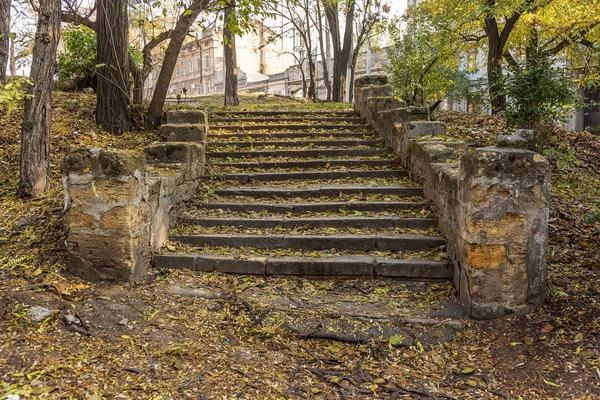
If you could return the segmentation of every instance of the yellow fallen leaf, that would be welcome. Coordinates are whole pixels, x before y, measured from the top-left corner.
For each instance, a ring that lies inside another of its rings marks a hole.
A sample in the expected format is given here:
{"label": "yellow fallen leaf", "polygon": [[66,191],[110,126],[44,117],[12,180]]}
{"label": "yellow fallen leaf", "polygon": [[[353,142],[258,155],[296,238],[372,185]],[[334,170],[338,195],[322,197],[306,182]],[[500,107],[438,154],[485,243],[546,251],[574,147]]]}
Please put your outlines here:
{"label": "yellow fallen leaf", "polygon": [[555,387],[561,387],[561,385],[550,381],[545,379],[542,381],[548,385]]}

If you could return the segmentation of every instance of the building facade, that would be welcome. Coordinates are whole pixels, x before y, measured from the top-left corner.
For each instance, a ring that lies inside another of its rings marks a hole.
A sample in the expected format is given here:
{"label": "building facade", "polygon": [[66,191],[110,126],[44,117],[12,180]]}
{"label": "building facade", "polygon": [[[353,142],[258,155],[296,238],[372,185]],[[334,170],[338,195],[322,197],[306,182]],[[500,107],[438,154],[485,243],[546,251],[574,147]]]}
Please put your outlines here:
{"label": "building facade", "polygon": [[[224,68],[222,31],[210,28],[199,37],[184,44],[179,54],[177,64],[169,86],[168,95],[173,97],[177,95],[190,96],[207,95],[224,92]],[[285,72],[288,67],[294,64],[294,59],[291,51],[285,48],[284,41],[275,37],[270,29],[261,25],[256,27],[256,32],[252,32],[240,37],[236,37],[236,55],[238,67],[238,79],[240,92],[248,85],[260,80],[268,80],[268,76]],[[144,91],[144,96],[147,100],[152,97],[160,66],[154,69],[145,82]]]}

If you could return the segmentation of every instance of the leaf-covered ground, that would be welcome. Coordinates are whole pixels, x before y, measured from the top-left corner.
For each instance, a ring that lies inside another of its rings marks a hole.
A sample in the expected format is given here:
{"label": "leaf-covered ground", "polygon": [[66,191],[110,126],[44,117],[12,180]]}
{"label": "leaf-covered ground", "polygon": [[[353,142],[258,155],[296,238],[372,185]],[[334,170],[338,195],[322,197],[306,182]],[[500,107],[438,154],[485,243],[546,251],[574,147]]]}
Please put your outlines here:
{"label": "leaf-covered ground", "polygon": [[[422,315],[449,315],[447,300],[454,298],[450,283],[423,284],[367,281],[315,281],[172,271],[152,271],[144,281],[133,285],[93,285],[70,277],[67,272],[62,216],[63,202],[59,168],[63,154],[78,146],[138,148],[157,139],[154,133],[139,132],[113,138],[93,125],[93,97],[88,95],[56,93],[51,145],[53,178],[51,194],[41,199],[23,201],[13,196],[18,180],[20,109],[7,116],[0,112],[0,400],[14,393],[26,398],[121,399],[240,399],[386,399],[409,398],[501,399],[598,398],[600,394],[600,192],[600,137],[557,130],[557,139],[546,153],[553,163],[553,173],[548,302],[526,315],[483,322],[429,319]],[[469,142],[488,144],[503,126],[499,119],[452,113],[441,116],[448,121],[449,136],[466,138]],[[375,325],[382,327],[401,326],[403,331],[383,339],[356,340],[356,333]],[[316,107],[283,99],[244,100],[243,107],[257,109],[278,106],[289,108]],[[54,310],[42,323],[31,323],[27,313],[36,305]],[[340,337],[346,341],[309,337]]]}

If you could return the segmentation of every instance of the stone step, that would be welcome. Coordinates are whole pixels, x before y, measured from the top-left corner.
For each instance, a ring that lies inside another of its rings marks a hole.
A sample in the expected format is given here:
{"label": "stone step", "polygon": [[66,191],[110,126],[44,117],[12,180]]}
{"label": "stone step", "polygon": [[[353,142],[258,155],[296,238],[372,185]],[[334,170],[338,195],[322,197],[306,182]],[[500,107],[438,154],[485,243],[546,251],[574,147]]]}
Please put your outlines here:
{"label": "stone step", "polygon": [[230,168],[249,169],[253,168],[264,169],[293,168],[312,169],[319,168],[342,167],[377,167],[382,168],[394,166],[394,160],[389,159],[371,160],[355,159],[329,160],[312,160],[290,161],[256,162],[233,162],[211,163],[211,166],[215,168]]}
{"label": "stone step", "polygon": [[445,245],[445,241],[439,237],[423,235],[401,234],[356,235],[352,234],[326,235],[271,235],[217,234],[203,234],[199,235],[171,235],[169,239],[183,244],[197,246],[228,247],[238,248],[245,247],[264,249],[301,249],[306,251],[334,249],[370,251],[427,251]]}
{"label": "stone step", "polygon": [[262,116],[288,115],[289,116],[321,116],[325,115],[340,116],[357,116],[358,114],[354,111],[319,110],[309,111],[276,110],[236,110],[234,111],[219,111],[210,113],[211,116],[220,117],[225,117],[233,115]]}
{"label": "stone step", "polygon": [[203,217],[199,218],[193,217],[182,217],[181,223],[202,227],[213,227],[224,226],[268,229],[276,228],[289,229],[301,227],[318,228],[338,228],[355,227],[385,229],[401,228],[408,229],[420,229],[425,230],[436,226],[436,219],[428,218],[404,218],[389,216],[383,217],[331,217],[323,218],[319,217],[299,218],[266,218],[256,219],[233,217],[225,217],[219,218]]}
{"label": "stone step", "polygon": [[213,141],[208,144],[209,148],[232,147],[244,148],[261,147],[304,147],[308,148],[315,147],[345,147],[368,146],[381,146],[385,143],[381,140],[374,140],[351,139],[347,140],[307,140],[303,141],[299,140],[277,141],[245,141],[225,142]]}
{"label": "stone step", "polygon": [[452,275],[449,263],[424,259],[393,259],[365,256],[351,256],[322,258],[302,257],[258,257],[241,259],[226,256],[195,254],[156,254],[154,258],[154,266],[158,268],[179,269],[189,269],[199,271],[218,271],[224,273],[259,275],[291,275],[307,277],[332,278],[384,278],[407,279],[446,280],[451,279]]}
{"label": "stone step", "polygon": [[339,157],[359,157],[363,156],[368,157],[382,155],[388,153],[388,149],[380,148],[356,149],[348,148],[350,149],[324,149],[280,150],[236,151],[213,151],[207,152],[207,157],[218,158],[241,158],[264,157],[304,158]]}
{"label": "stone step", "polygon": [[341,195],[360,194],[368,195],[372,194],[389,195],[400,195],[409,197],[420,196],[424,195],[422,187],[408,187],[400,185],[396,185],[377,187],[357,185],[332,185],[330,186],[325,186],[302,188],[279,188],[261,187],[257,188],[239,187],[231,187],[214,190],[214,194],[222,197],[241,196],[256,198],[270,198],[275,197],[284,199],[295,198],[305,198],[336,197]]}
{"label": "stone step", "polygon": [[224,133],[216,134],[212,132],[209,132],[209,141],[214,141],[219,139],[228,140],[236,138],[246,139],[248,138],[253,139],[276,138],[300,138],[322,137],[326,138],[333,137],[351,137],[362,138],[366,136],[376,137],[373,133],[364,131],[360,132],[328,131],[291,132],[290,132],[281,131],[283,132],[252,132]]}
{"label": "stone step", "polygon": [[233,118],[229,117],[215,117],[211,119],[211,125],[218,129],[220,124],[228,124],[244,122],[257,123],[270,123],[293,122],[342,122],[359,124],[365,122],[363,118],[352,116],[334,116],[330,117],[316,116],[307,116],[302,117],[290,116],[281,116],[277,118],[264,116],[262,117],[255,116],[249,117],[243,117],[237,116]]}
{"label": "stone step", "polygon": [[383,212],[403,210],[420,210],[429,208],[429,202],[412,202],[408,201],[400,202],[393,202],[332,202],[310,203],[229,203],[221,202],[201,203],[196,206],[200,209],[215,210],[220,209],[234,212],[275,213],[290,213],[301,214],[321,212],[328,212],[339,213],[341,208],[348,212]]}
{"label": "stone step", "polygon": [[377,178],[400,177],[405,177],[409,174],[404,170],[346,170],[344,171],[302,171],[280,172],[234,173],[236,174],[225,174],[213,177],[225,181],[253,182],[251,181],[266,182],[292,180],[332,180],[348,178]]}
{"label": "stone step", "polygon": [[229,131],[248,131],[248,132],[260,130],[293,130],[297,131],[308,130],[323,130],[328,129],[335,130],[339,129],[340,130],[347,129],[353,131],[371,131],[371,127],[367,125],[357,124],[326,124],[320,123],[318,124],[246,124],[224,125],[219,125],[211,126],[211,129],[218,131],[226,130]]}

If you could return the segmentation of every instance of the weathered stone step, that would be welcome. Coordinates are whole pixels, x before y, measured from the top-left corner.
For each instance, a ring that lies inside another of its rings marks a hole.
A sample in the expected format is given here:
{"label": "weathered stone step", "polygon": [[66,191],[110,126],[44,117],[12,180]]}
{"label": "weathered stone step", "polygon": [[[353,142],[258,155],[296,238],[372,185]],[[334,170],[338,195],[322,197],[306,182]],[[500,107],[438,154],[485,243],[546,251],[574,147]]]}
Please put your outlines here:
{"label": "weathered stone step", "polygon": [[309,111],[273,110],[236,110],[234,111],[225,111],[211,112],[210,115],[217,117],[226,117],[232,115],[262,116],[286,115],[293,116],[321,116],[325,115],[342,116],[357,116],[358,114],[354,111],[319,110]]}
{"label": "weathered stone step", "polygon": [[354,227],[391,229],[395,228],[418,229],[428,229],[434,227],[436,223],[435,219],[429,218],[404,218],[389,216],[384,217],[333,217],[323,218],[319,217],[301,218],[268,218],[254,219],[234,217],[213,218],[209,217],[196,218],[194,217],[185,217],[181,219],[182,223],[204,227],[210,227],[225,226],[255,228],[267,229],[276,228],[288,229],[301,227],[322,228],[339,228]]}
{"label": "weathered stone step", "polygon": [[215,177],[223,181],[234,181],[245,182],[258,181],[262,182],[269,181],[302,180],[331,180],[349,178],[377,178],[400,177],[404,177],[408,175],[407,171],[403,170],[346,170],[344,171],[302,171],[280,172],[267,172],[224,174]]}
{"label": "weathered stone step", "polygon": [[300,249],[309,251],[316,250],[339,249],[347,250],[382,251],[427,251],[445,245],[444,239],[434,236],[405,234],[389,235],[380,234],[376,235],[357,235],[351,234],[329,235],[255,235],[233,234],[205,234],[201,235],[171,235],[169,239],[184,244],[196,246],[231,247],[237,248],[248,247],[262,249]]}
{"label": "weathered stone step", "polygon": [[299,158],[344,157],[376,156],[388,153],[388,150],[383,148],[353,149],[316,149],[304,150],[268,150],[246,151],[217,151],[207,152],[207,157],[218,158],[243,158],[262,157],[276,157]]}
{"label": "weathered stone step", "polygon": [[390,159],[368,160],[358,159],[326,160],[309,160],[287,161],[259,162],[234,162],[212,163],[211,166],[217,168],[237,168],[242,169],[257,168],[261,169],[280,168],[298,168],[309,169],[335,167],[359,167],[363,166],[368,167],[378,167],[382,168],[392,166],[394,165],[394,161]]}
{"label": "weathered stone step", "polygon": [[215,125],[210,128],[217,130],[240,131],[272,130],[322,130],[329,129],[333,130],[340,129],[346,129],[354,131],[371,131],[371,127],[367,125],[355,124],[326,124],[321,123],[317,124],[246,124],[224,125]]}
{"label": "weathered stone step", "polygon": [[262,275],[292,275],[308,277],[333,278],[379,278],[448,280],[452,277],[448,263],[423,259],[391,259],[367,256],[352,256],[321,258],[301,257],[258,257],[241,259],[225,256],[194,254],[157,254],[154,258],[154,266],[158,268],[181,269],[189,269],[199,271],[218,271],[224,273]]}
{"label": "weathered stone step", "polygon": [[266,147],[270,146],[275,147],[305,147],[309,148],[313,146],[318,147],[324,147],[328,146],[337,147],[373,146],[381,146],[385,142],[378,140],[348,139],[350,140],[299,140],[277,141],[243,141],[227,142],[213,141],[209,142],[209,148],[230,147],[246,148],[257,147]]}
{"label": "weathered stone step", "polygon": [[396,185],[377,187],[357,185],[332,185],[330,186],[325,186],[302,188],[279,188],[261,187],[257,188],[239,187],[231,187],[214,190],[214,194],[222,197],[239,196],[243,196],[257,198],[265,198],[276,197],[284,199],[287,198],[303,198],[336,197],[340,195],[361,194],[399,195],[408,197],[423,196],[423,189],[420,187],[408,187],[400,185]]}
{"label": "weathered stone step", "polygon": [[253,139],[276,138],[297,138],[326,137],[324,138],[333,137],[354,137],[361,138],[367,136],[375,137],[374,133],[362,131],[361,132],[341,131],[320,131],[298,132],[284,132],[255,132],[219,133],[209,132],[209,141],[213,141],[219,139],[228,140],[236,138],[240,138],[245,139],[249,138]]}
{"label": "weathered stone step", "polygon": [[293,122],[337,122],[354,123],[359,124],[365,122],[364,118],[349,116],[325,116],[327,117],[319,116],[306,116],[302,117],[290,116],[282,116],[277,118],[271,117],[260,117],[256,116],[248,117],[241,117],[236,115],[235,117],[216,117],[211,120],[212,126],[218,127],[222,124],[228,124],[244,122],[259,123],[270,123]]}
{"label": "weathered stone step", "polygon": [[196,206],[201,209],[210,209],[215,210],[220,209],[235,212],[252,212],[259,213],[263,212],[272,213],[291,213],[302,214],[314,212],[331,212],[338,213],[341,208],[348,212],[381,212],[403,210],[419,210],[429,208],[429,202],[393,202],[333,202],[311,203],[228,203],[223,202],[201,203]]}

